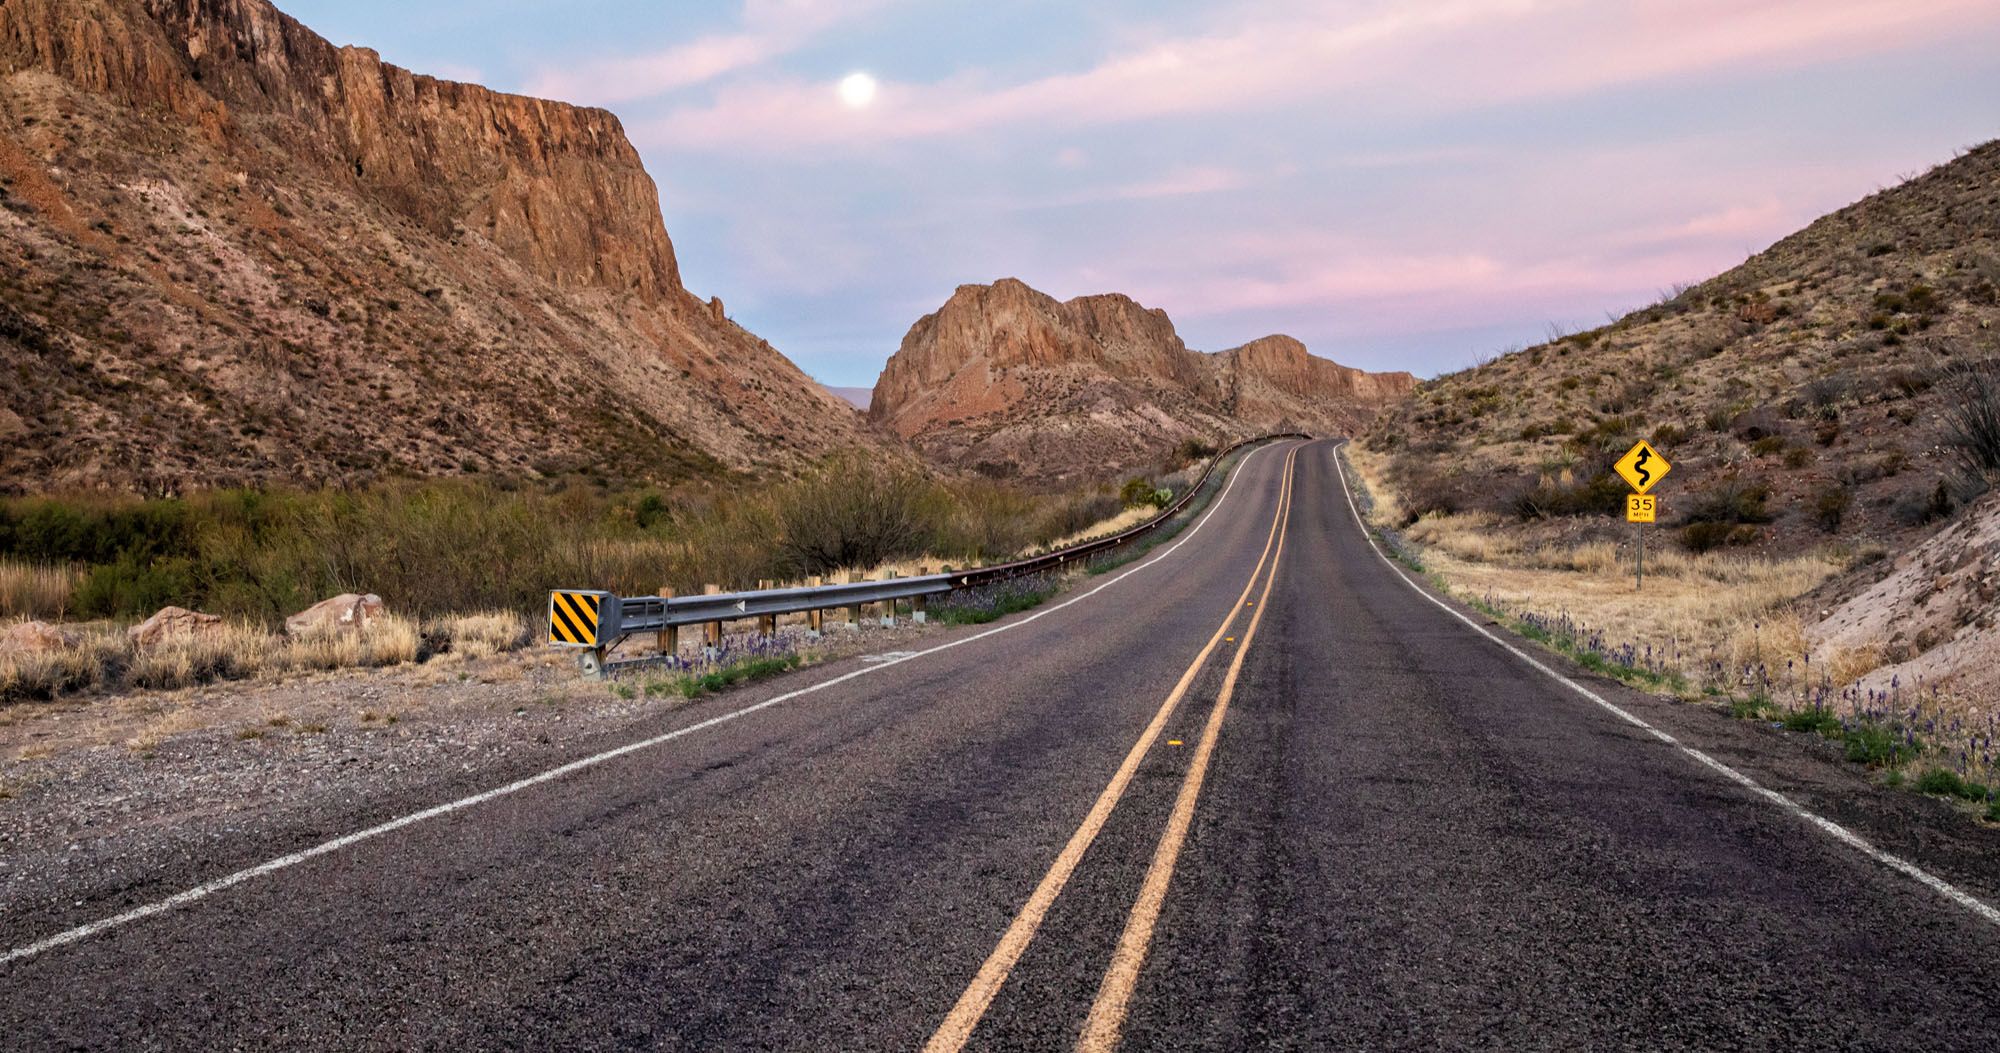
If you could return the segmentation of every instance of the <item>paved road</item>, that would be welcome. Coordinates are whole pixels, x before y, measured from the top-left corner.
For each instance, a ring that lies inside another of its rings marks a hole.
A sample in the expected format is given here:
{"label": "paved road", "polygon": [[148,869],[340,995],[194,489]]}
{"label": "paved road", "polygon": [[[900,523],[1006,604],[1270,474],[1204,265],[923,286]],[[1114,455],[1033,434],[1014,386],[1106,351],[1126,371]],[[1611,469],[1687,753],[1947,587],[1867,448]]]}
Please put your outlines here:
{"label": "paved road", "polygon": [[[938,635],[949,646],[707,727],[703,723],[860,667],[824,668],[674,712],[633,738],[688,734],[260,875],[180,906],[0,966],[0,1048],[1069,1049],[1161,1049],[2000,1048],[2000,926],[1548,677],[1413,589],[1373,553],[1350,512],[1329,443],[1268,446],[1250,456],[1199,526],[1146,562],[1026,618]],[[2000,889],[2000,836],[1931,802],[1884,793],[1759,728],[1590,682],[1606,700],[1989,904]],[[0,918],[0,947],[12,947],[290,851],[307,843],[238,845],[113,898],[83,900],[64,918]]]}

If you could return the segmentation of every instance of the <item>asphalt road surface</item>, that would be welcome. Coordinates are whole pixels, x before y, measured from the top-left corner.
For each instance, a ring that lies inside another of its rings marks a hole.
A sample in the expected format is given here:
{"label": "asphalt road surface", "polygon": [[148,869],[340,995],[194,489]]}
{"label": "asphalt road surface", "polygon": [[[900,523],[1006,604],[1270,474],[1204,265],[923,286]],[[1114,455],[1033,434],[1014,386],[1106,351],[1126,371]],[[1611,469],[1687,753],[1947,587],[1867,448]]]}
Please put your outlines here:
{"label": "asphalt road surface", "polygon": [[[0,1048],[1264,1049],[2000,1049],[2000,836],[1937,802],[1881,791],[1771,731],[1575,675],[1597,700],[1549,675],[1411,585],[1375,553],[1351,511],[1330,442],[1269,445],[1249,456],[1201,521],[1141,562],[1093,581],[1030,615],[938,634],[905,660],[820,667],[662,715],[625,753],[298,859],[287,855],[450,799],[375,802],[305,841],[229,845],[210,859],[171,861],[146,885],[82,896],[61,916],[0,918],[0,987]],[[164,902],[163,909],[36,948],[76,926]]]}

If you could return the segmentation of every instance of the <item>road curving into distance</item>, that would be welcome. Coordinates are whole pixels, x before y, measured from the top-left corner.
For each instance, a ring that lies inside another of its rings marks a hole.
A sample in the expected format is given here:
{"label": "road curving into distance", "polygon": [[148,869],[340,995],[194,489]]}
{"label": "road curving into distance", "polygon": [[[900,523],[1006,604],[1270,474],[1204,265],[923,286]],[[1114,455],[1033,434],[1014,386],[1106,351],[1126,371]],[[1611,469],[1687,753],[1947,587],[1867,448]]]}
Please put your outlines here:
{"label": "road curving into distance", "polygon": [[[1330,442],[1272,444],[1248,454],[1198,524],[1144,558],[1031,613],[985,627],[941,631],[921,650],[891,662],[835,664],[689,705],[555,773],[531,773],[481,794],[421,803],[303,843],[237,845],[212,860],[165,862],[156,885],[86,901],[64,916],[0,918],[0,980],[0,1046],[10,1049],[145,1047],[830,1049],[1905,1048],[1991,1050],[2000,1043],[2000,927],[1976,911],[2000,889],[2000,836],[1929,801],[1873,792],[1854,774],[1792,751],[1758,728],[1591,680],[1588,688],[1644,727],[1554,679],[1405,580],[1374,552],[1349,508]],[[1964,903],[1881,860],[1888,855],[1958,891]],[[1800,809],[1866,842],[1873,856],[1800,815]]]}

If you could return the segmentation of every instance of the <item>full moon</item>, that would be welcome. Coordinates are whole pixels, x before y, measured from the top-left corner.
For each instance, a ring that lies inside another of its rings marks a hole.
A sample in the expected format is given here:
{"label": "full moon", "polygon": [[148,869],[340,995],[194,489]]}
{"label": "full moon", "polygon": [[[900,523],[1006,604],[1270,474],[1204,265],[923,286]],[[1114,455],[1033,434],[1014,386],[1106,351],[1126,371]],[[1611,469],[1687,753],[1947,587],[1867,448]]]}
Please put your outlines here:
{"label": "full moon", "polygon": [[839,83],[838,92],[844,104],[851,108],[861,108],[867,106],[875,97],[877,86],[875,79],[867,73],[857,72],[844,77]]}

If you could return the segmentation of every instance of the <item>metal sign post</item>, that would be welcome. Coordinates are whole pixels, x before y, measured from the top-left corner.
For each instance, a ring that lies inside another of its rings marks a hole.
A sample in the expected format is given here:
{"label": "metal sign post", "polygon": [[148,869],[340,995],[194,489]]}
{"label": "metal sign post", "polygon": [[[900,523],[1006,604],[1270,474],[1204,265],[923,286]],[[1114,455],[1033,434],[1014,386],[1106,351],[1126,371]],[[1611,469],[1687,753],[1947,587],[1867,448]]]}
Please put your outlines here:
{"label": "metal sign post", "polygon": [[1635,589],[1643,587],[1644,525],[1656,522],[1658,510],[1658,497],[1636,493],[1628,495],[1626,506],[1626,519],[1635,526]]}
{"label": "metal sign post", "polygon": [[1626,518],[1635,528],[1635,590],[1643,588],[1644,525],[1656,523],[1658,513],[1658,498],[1647,493],[1671,468],[1670,463],[1643,439],[1614,464],[1614,469],[1633,489],[1626,502]]}

